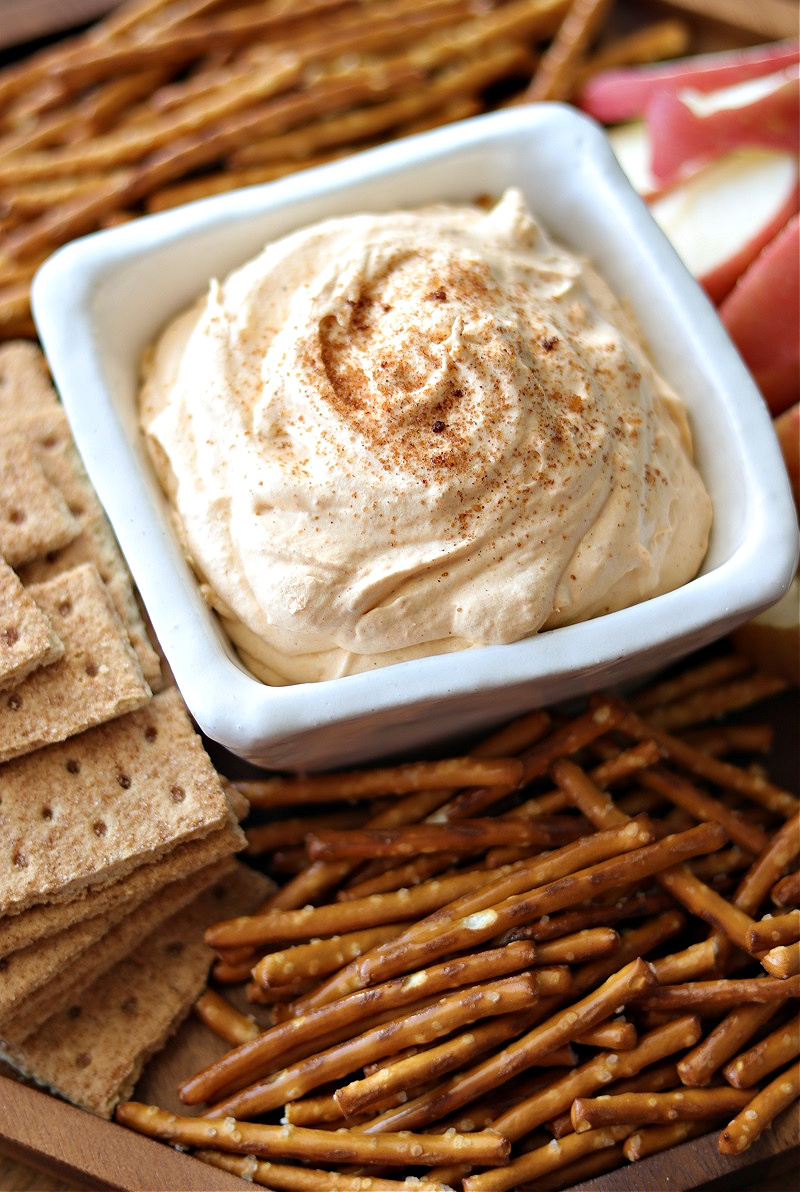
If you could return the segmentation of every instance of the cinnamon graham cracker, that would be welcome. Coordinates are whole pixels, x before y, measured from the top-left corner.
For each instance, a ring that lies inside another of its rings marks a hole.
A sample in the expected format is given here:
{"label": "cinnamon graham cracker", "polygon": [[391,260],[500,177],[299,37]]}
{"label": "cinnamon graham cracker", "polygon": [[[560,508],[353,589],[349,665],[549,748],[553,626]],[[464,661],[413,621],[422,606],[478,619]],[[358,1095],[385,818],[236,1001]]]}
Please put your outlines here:
{"label": "cinnamon graham cracker", "polygon": [[0,558],[0,691],[18,684],[39,667],[48,665],[62,657],[64,648],[48,617],[26,590],[13,569]]}
{"label": "cinnamon graham cracker", "polygon": [[13,568],[50,552],[64,547],[77,536],[80,527],[59,490],[49,482],[40,464],[23,434],[13,433],[0,437],[0,553]]}
{"label": "cinnamon graham cracker", "polygon": [[144,940],[130,956],[103,975],[66,1009],[52,1016],[21,1044],[3,1046],[4,1057],[20,1072],[82,1108],[109,1119],[117,1102],[129,1097],[148,1059],[166,1044],[204,988],[213,954],[203,940],[204,929],[220,919],[247,913],[262,902],[267,892],[266,879],[237,861],[229,877],[218,882]]}
{"label": "cinnamon graham cracker", "polygon": [[[230,872],[233,856],[229,855],[180,880],[171,882],[155,893],[131,906],[118,907],[113,915],[104,914],[97,917],[98,934],[94,940],[72,958],[68,965],[63,962],[54,968],[49,978],[23,999],[19,999],[12,1008],[0,1013],[0,1038],[10,1044],[19,1044],[48,1018],[66,1007],[104,973],[131,954],[144,938],[210,886]],[[57,950],[60,935],[43,942],[52,951]],[[87,921],[86,926],[95,923],[95,919]]]}
{"label": "cinnamon graham cracker", "polygon": [[5,763],[0,769],[6,847],[0,853],[0,914],[14,914],[42,901],[69,901],[82,889],[118,879],[142,864],[164,856],[177,845],[217,830],[230,822],[231,812],[222,784],[194,728],[176,689],[166,689],[141,708],[67,740]]}
{"label": "cinnamon graham cracker", "polygon": [[0,762],[16,757],[56,741],[60,741],[142,705],[152,697],[127,636],[95,567],[85,564],[44,583],[29,586],[29,594],[49,618],[65,649],[61,660],[45,668],[40,668],[0,699]]}
{"label": "cinnamon graham cracker", "polygon": [[53,936],[82,921],[101,915],[113,915],[119,906],[127,909],[166,886],[239,851],[245,845],[245,838],[238,824],[231,823],[202,837],[178,845],[165,856],[142,864],[120,879],[100,886],[83,888],[69,901],[39,903],[18,914],[13,914],[0,919],[0,960],[36,942]]}
{"label": "cinnamon graham cracker", "polygon": [[58,404],[58,396],[52,384],[44,355],[37,345],[27,340],[11,340],[0,345],[0,415],[16,415],[20,410],[47,409]]}
{"label": "cinnamon graham cracker", "polygon": [[134,591],[128,570],[107,517],[91,485],[74,442],[66,415],[60,405],[55,404],[50,408],[42,408],[16,415],[13,419],[0,415],[0,437],[17,433],[25,436],[48,482],[60,492],[79,527],[77,535],[62,548],[49,551],[20,567],[19,574],[25,584],[43,582],[75,566],[89,562],[95,565],[108,590],[120,618],[125,626],[145,677],[152,690],[159,690],[163,683],[161,658],[152,642]]}

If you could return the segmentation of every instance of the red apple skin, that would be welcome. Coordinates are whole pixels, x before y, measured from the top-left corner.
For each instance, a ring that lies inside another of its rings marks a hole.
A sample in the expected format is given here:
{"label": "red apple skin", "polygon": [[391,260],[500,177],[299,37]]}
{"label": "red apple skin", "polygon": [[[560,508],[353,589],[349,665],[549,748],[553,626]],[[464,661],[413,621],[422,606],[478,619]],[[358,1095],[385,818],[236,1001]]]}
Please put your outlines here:
{"label": "red apple skin", "polygon": [[653,94],[662,90],[677,92],[688,88],[704,92],[713,91],[739,82],[773,73],[800,60],[800,41],[790,40],[765,45],[675,60],[664,64],[619,68],[602,72],[588,81],[576,99],[577,105],[601,123],[610,124],[634,119],[643,115]]}
{"label": "red apple skin", "polygon": [[688,174],[727,152],[750,146],[797,152],[800,147],[800,77],[794,68],[791,75],[782,71],[776,76],[774,90],[747,104],[722,108],[707,115],[698,115],[678,92],[667,90],[657,92],[648,103],[645,116],[651,144],[651,168],[654,178],[664,186],[669,186]]}
{"label": "red apple skin", "polygon": [[746,269],[720,307],[720,317],[759,386],[773,416],[781,413],[797,401],[800,390],[800,218],[796,213]]}

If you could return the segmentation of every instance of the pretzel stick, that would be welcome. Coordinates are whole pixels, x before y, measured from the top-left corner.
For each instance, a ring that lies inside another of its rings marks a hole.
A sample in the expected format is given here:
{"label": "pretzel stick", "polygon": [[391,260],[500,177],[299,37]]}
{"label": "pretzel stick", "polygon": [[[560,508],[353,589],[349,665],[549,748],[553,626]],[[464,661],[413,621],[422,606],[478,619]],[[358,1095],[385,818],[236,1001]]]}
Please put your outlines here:
{"label": "pretzel stick", "polygon": [[674,732],[740,709],[785,690],[788,686],[788,681],[779,675],[759,671],[743,678],[698,693],[681,701],[652,711],[646,717],[653,728]]}
{"label": "pretzel stick", "polygon": [[346,808],[341,810],[311,817],[298,817],[251,826],[246,829],[248,842],[246,852],[250,855],[256,855],[284,847],[303,843],[307,832],[319,829],[361,826],[369,812],[361,808]]}
{"label": "pretzel stick", "polygon": [[[611,701],[599,700],[593,708],[556,730],[549,736],[521,754],[523,769],[521,785],[527,784],[545,773],[558,758],[574,753],[607,732],[623,719],[623,708]],[[501,784],[492,790],[479,788],[464,791],[438,811],[437,819],[449,820],[467,818],[483,810],[511,791],[511,786],[504,790]]]}
{"label": "pretzel stick", "polygon": [[770,724],[722,724],[693,730],[684,734],[683,738],[689,745],[706,753],[717,756],[726,753],[747,752],[768,753],[772,745],[774,738],[774,730]]}
{"label": "pretzel stick", "polygon": [[657,792],[673,803],[687,811],[696,821],[713,820],[723,825],[731,840],[752,854],[763,852],[769,842],[769,837],[753,823],[718,799],[705,793],[678,775],[661,767],[653,767],[641,776],[642,783],[648,788]]}
{"label": "pretzel stick", "polygon": [[408,924],[407,920],[361,929],[265,954],[253,967],[248,963],[244,966],[248,975],[252,974],[256,982],[265,988],[311,977],[315,978],[339,971],[343,965],[358,958],[373,947],[397,937]]}
{"label": "pretzel stick", "polygon": [[461,1135],[407,1134],[359,1135],[354,1131],[334,1132],[242,1122],[224,1118],[214,1119],[179,1116],[138,1102],[123,1102],[116,1109],[116,1121],[151,1137],[188,1147],[212,1147],[241,1154],[315,1162],[383,1164],[407,1166],[410,1159],[421,1166],[457,1160],[483,1165],[505,1162],[509,1149],[507,1141],[490,1131]]}
{"label": "pretzel stick", "polygon": [[[657,881],[693,913],[724,933],[737,945],[745,949],[747,935],[754,922],[740,909],[723,898],[703,882],[685,866],[677,866],[671,871],[657,875]],[[625,821],[625,815],[613,803],[611,799],[598,789],[581,769],[572,762],[562,759],[553,766],[554,777],[578,808],[597,826],[605,827]]]}
{"label": "pretzel stick", "polygon": [[706,1133],[708,1129],[708,1120],[675,1122],[668,1125],[646,1127],[628,1136],[623,1145],[623,1152],[628,1161],[635,1161],[670,1148],[690,1139]]}
{"label": "pretzel stick", "polygon": [[461,820],[454,824],[432,823],[405,826],[392,829],[330,830],[309,833],[306,842],[307,855],[312,859],[367,858],[378,856],[404,856],[432,853],[450,852],[455,854],[481,852],[491,846],[513,843],[525,846],[549,847],[565,838],[572,839],[581,834],[580,824],[567,825],[567,831],[558,832],[542,823],[522,821],[513,817],[500,817],[493,819]]}
{"label": "pretzel stick", "polygon": [[735,903],[749,914],[755,914],[763,901],[765,901],[774,883],[800,853],[800,812],[796,808],[778,831],[774,833],[768,847],[759,856],[744,876],[734,896]]}
{"label": "pretzel stick", "polygon": [[728,1124],[719,1137],[718,1148],[721,1154],[738,1154],[749,1148],[780,1112],[796,1101],[800,1092],[800,1064],[795,1063],[755,1094],[744,1109]]}
{"label": "pretzel stick", "polygon": [[789,816],[797,811],[798,803],[796,797],[760,776],[721,760],[710,756],[677,737],[658,729],[629,711],[621,726],[623,731],[637,740],[654,739],[671,760],[689,772],[752,800],[778,815]]}
{"label": "pretzel stick", "polygon": [[780,945],[771,949],[761,957],[761,963],[765,970],[773,976],[780,979],[787,979],[800,973],[800,942],[787,945]]}
{"label": "pretzel stick", "polygon": [[507,1189],[517,1188],[526,1181],[537,1181],[545,1174],[566,1165],[591,1152],[613,1146],[630,1133],[630,1127],[613,1126],[609,1128],[600,1129],[581,1136],[574,1134],[562,1140],[553,1140],[512,1160],[506,1166],[466,1177],[463,1181],[464,1192],[503,1192]]}
{"label": "pretzel stick", "polygon": [[664,985],[682,983],[714,970],[718,967],[722,954],[718,937],[713,933],[705,939],[687,947],[680,951],[657,959],[652,962],[659,984]]}
{"label": "pretzel stick", "polygon": [[448,961],[405,978],[363,991],[358,991],[307,1014],[293,1018],[262,1033],[258,1040],[232,1051],[181,1085],[179,1092],[184,1103],[193,1104],[208,1100],[222,1088],[238,1082],[245,1083],[259,1076],[288,1049],[343,1027],[348,1030],[368,1012],[381,1012],[411,1004],[424,995],[432,996],[440,992],[483,981],[524,968],[534,961],[535,948],[528,943],[523,942]]}
{"label": "pretzel stick", "polygon": [[493,874],[471,871],[467,873],[456,873],[433,879],[418,886],[358,899],[295,910],[268,910],[252,915],[219,922],[207,930],[205,937],[209,946],[227,948],[295,940],[305,940],[413,919],[428,914],[492,879]]}
{"label": "pretzel stick", "polygon": [[504,978],[481,986],[474,986],[446,996],[429,1005],[359,1034],[340,1044],[276,1073],[265,1082],[257,1083],[214,1104],[206,1111],[208,1116],[229,1115],[246,1118],[259,1115],[282,1104],[286,1100],[295,1100],[312,1089],[356,1070],[372,1059],[390,1054],[408,1045],[427,1042],[470,1022],[527,1008],[536,997],[537,985],[534,975],[524,974]]}
{"label": "pretzel stick", "polygon": [[338,890],[336,896],[337,902],[345,902],[380,894],[395,892],[404,887],[413,887],[453,867],[461,859],[450,853],[441,854],[435,853],[422,856],[406,863],[398,865],[387,863],[385,868],[366,866],[373,875],[357,882],[354,881]]}
{"label": "pretzel stick", "polygon": [[684,1016],[641,1037],[637,1045],[630,1050],[620,1054],[613,1051],[598,1054],[576,1069],[507,1110],[494,1120],[493,1127],[513,1142],[569,1108],[575,1098],[588,1095],[604,1085],[621,1078],[635,1075],[668,1055],[692,1045],[700,1037],[700,1022],[696,1016]]}
{"label": "pretzel stick", "polygon": [[525,99],[530,102],[565,100],[571,95],[576,75],[590,44],[600,27],[610,6],[609,0],[573,0],[556,35],[542,58],[540,65],[525,94]]}
{"label": "pretzel stick", "polygon": [[551,1017],[477,1066],[459,1073],[428,1093],[354,1128],[360,1132],[372,1133],[423,1125],[451,1113],[515,1075],[617,1011],[655,981],[648,963],[638,958],[611,976],[601,986],[567,1008],[559,1010]]}
{"label": "pretzel stick", "polygon": [[665,20],[644,27],[616,38],[599,47],[575,73],[573,88],[579,102],[580,90],[587,80],[602,71],[616,67],[651,63],[659,60],[683,57],[689,48],[690,36],[687,25],[683,21]]}
{"label": "pretzel stick", "polygon": [[699,1012],[717,1014],[744,1002],[761,1004],[800,996],[800,978],[795,976],[784,979],[768,977],[734,979],[730,978],[716,980],[689,982],[682,985],[666,986],[646,992],[639,1004],[648,1009],[684,1010],[695,1007]]}
{"label": "pretzel stick", "polygon": [[775,904],[782,907],[790,907],[800,902],[800,870],[779,879],[770,890],[770,896]]}
{"label": "pretzel stick", "polygon": [[761,1082],[766,1075],[796,1058],[800,1044],[800,1021],[795,1018],[777,1029],[731,1061],[722,1070],[727,1081],[737,1088],[749,1088]]}
{"label": "pretzel stick", "polygon": [[621,1124],[668,1124],[672,1122],[724,1117],[744,1107],[752,1095],[747,1091],[722,1087],[708,1089],[686,1089],[655,1093],[633,1093],[611,1094],[595,1098],[576,1098],[572,1105],[571,1116],[574,1128],[577,1133],[605,1126]]}
{"label": "pretzel stick", "polygon": [[[614,1080],[605,1090],[610,1093],[651,1092],[666,1090],[674,1090],[680,1087],[680,1083],[675,1062],[655,1065],[645,1069],[637,1075],[628,1079]],[[555,1138],[560,1138],[574,1131],[569,1109],[547,1123],[547,1127]]]}
{"label": "pretzel stick", "polygon": [[618,968],[638,957],[643,957],[664,944],[685,926],[685,918],[681,911],[671,910],[621,932],[619,950],[608,957],[604,957],[581,966],[574,974],[575,988],[580,991],[590,990],[610,976]]}
{"label": "pretzel stick", "polygon": [[[284,1192],[319,1192],[323,1189],[327,1192],[354,1192],[355,1185],[353,1176],[331,1171],[256,1160],[253,1156],[235,1156],[218,1151],[201,1149],[193,1152],[195,1158],[265,1187],[270,1180],[271,1186]],[[362,1174],[357,1177],[358,1192],[412,1192],[407,1180],[399,1181],[377,1176],[373,1177]],[[449,1192],[441,1182],[423,1177],[415,1177],[413,1192]]]}
{"label": "pretzel stick", "polygon": [[683,1084],[696,1087],[707,1084],[716,1071],[720,1069],[779,1009],[779,1003],[751,1004],[739,1005],[729,1012],[700,1043],[686,1054],[678,1065],[678,1071]]}
{"label": "pretzel stick", "polygon": [[[465,895],[430,915],[396,938],[392,947],[384,949],[379,946],[371,951],[368,959],[377,966],[385,961],[396,965],[398,952],[429,939],[438,939],[445,927],[467,916],[486,911],[496,902],[545,882],[564,877],[596,859],[619,854],[651,838],[648,826],[641,821],[632,821],[636,826],[632,833],[629,825],[582,838],[543,857],[538,857],[511,867],[508,872],[493,875],[491,881],[473,893]],[[321,986],[302,1003],[302,1011],[334,999],[350,989],[366,985],[359,961],[335,976],[330,982]],[[477,939],[471,939],[463,950],[470,950]],[[376,978],[369,977],[369,983],[382,978]],[[500,927],[491,933],[500,934]]]}
{"label": "pretzel stick", "polygon": [[466,916],[432,939],[410,941],[406,932],[403,949],[385,949],[380,957],[377,950],[364,956],[359,965],[360,978],[367,984],[429,962],[435,957],[474,946],[516,925],[576,904],[605,890],[670,869],[688,857],[710,851],[724,843],[724,832],[717,824],[706,824],[665,838],[654,843],[572,874],[568,882],[560,880],[546,884],[532,891],[511,897],[480,913]]}
{"label": "pretzel stick", "polygon": [[538,941],[546,941],[604,925],[608,925],[632,918],[639,918],[659,913],[674,907],[674,901],[665,891],[643,891],[618,900],[613,903],[594,906],[589,905],[557,915],[547,916],[523,927],[513,930],[508,939],[532,939]]}
{"label": "pretzel stick", "polygon": [[755,924],[748,937],[748,949],[754,953],[770,948],[776,945],[796,942],[800,937],[800,910],[794,909],[782,915],[774,916],[767,915]]}
{"label": "pretzel stick", "polygon": [[742,655],[731,653],[684,668],[677,675],[652,683],[628,699],[628,704],[638,716],[682,700],[689,696],[713,687],[731,678],[739,676],[752,669],[752,662]]}
{"label": "pretzel stick", "polygon": [[194,1012],[200,1020],[222,1038],[231,1043],[241,1043],[258,1037],[260,1029],[254,1020],[236,1010],[228,1001],[213,990],[207,988],[194,1004]]}
{"label": "pretzel stick", "polygon": [[615,952],[619,949],[620,935],[611,928],[601,927],[594,927],[538,944],[536,950],[536,964],[570,964]]}
{"label": "pretzel stick", "polygon": [[330,801],[337,798],[352,800],[388,795],[399,795],[417,791],[489,783],[516,785],[522,776],[522,764],[515,758],[481,758],[467,756],[430,762],[409,763],[398,767],[284,778],[235,782],[234,786],[248,797],[253,807],[264,808]]}

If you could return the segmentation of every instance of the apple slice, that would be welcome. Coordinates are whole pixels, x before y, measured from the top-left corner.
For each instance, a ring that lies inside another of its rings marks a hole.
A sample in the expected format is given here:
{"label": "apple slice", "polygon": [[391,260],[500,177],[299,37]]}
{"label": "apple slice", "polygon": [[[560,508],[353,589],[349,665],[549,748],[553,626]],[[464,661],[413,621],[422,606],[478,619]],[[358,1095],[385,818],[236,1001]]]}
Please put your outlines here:
{"label": "apple slice", "polygon": [[748,266],[720,307],[720,317],[758,384],[773,415],[777,415],[797,401],[800,390],[800,216],[795,215]]}
{"label": "apple slice", "polygon": [[668,185],[727,152],[749,146],[755,146],[797,152],[800,141],[800,66],[794,65],[781,71],[709,93],[688,90],[679,92],[667,90],[656,92],[648,104],[645,119],[650,134],[652,175],[663,185]]}
{"label": "apple slice", "polygon": [[800,682],[800,581],[796,576],[785,595],[772,607],[734,631],[732,640],[737,650],[768,671],[779,674],[795,686]]}
{"label": "apple slice", "polygon": [[587,81],[576,100],[579,107],[603,124],[624,122],[642,116],[654,94],[659,91],[679,92],[690,88],[695,91],[708,92],[750,79],[773,73],[800,60],[800,41],[788,40],[765,45],[696,56],[653,65],[618,68],[602,72]]}
{"label": "apple slice", "polygon": [[654,176],[651,166],[652,149],[650,132],[644,121],[638,120],[618,125],[607,130],[608,140],[619,164],[634,188],[641,197],[648,201],[662,193],[664,188]]}
{"label": "apple slice", "polygon": [[798,209],[798,162],[794,154],[768,150],[750,149],[726,155],[652,202],[649,209],[691,272],[701,283],[713,302],[718,304],[726,297],[741,274]]}

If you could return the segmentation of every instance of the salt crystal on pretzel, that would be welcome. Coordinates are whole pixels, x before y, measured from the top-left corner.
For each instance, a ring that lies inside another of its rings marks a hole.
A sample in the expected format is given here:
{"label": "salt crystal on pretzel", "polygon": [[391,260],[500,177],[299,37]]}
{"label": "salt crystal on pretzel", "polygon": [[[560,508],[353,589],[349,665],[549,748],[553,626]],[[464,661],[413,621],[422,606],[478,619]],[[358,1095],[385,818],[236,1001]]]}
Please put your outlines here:
{"label": "salt crystal on pretzel", "polygon": [[622,1124],[638,1125],[655,1123],[664,1124],[680,1120],[716,1119],[738,1111],[748,1103],[751,1095],[746,1091],[722,1087],[705,1089],[681,1089],[669,1092],[610,1094],[593,1098],[576,1098],[572,1105],[571,1115],[575,1131],[579,1133],[603,1126]]}

